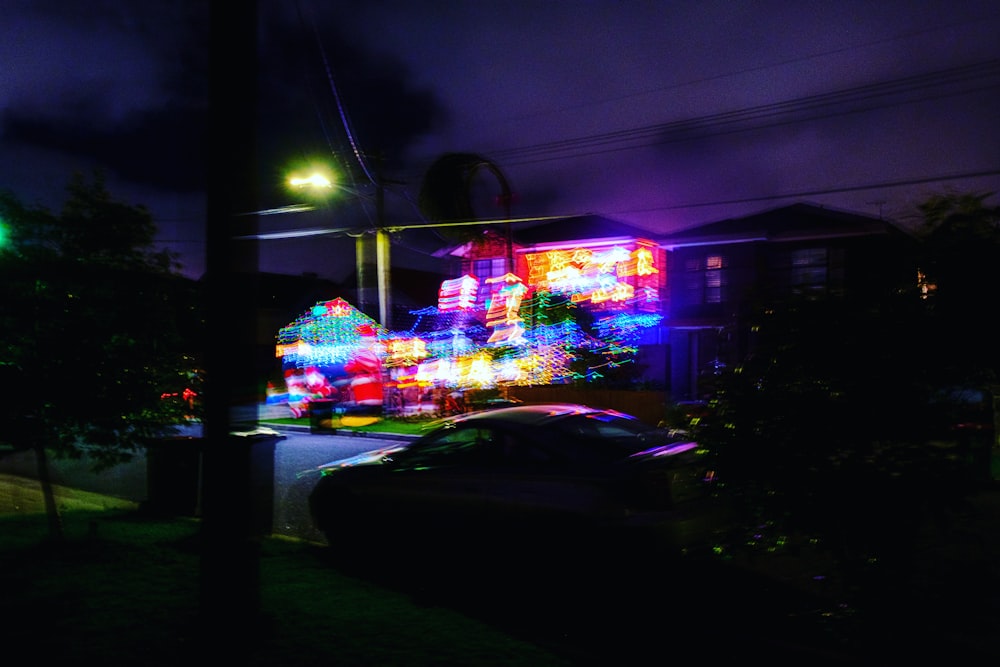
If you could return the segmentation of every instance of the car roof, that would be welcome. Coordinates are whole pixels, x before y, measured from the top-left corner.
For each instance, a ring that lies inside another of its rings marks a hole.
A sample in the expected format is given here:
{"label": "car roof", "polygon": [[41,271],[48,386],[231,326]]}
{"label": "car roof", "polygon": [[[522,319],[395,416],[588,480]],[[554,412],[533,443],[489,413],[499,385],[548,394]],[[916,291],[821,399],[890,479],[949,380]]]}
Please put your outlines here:
{"label": "car roof", "polygon": [[575,403],[546,403],[540,404],[519,405],[487,409],[455,416],[449,419],[452,423],[465,422],[473,422],[481,420],[500,420],[528,425],[537,424],[571,415],[607,414],[619,416],[628,419],[633,419],[634,417],[611,410],[602,409]]}

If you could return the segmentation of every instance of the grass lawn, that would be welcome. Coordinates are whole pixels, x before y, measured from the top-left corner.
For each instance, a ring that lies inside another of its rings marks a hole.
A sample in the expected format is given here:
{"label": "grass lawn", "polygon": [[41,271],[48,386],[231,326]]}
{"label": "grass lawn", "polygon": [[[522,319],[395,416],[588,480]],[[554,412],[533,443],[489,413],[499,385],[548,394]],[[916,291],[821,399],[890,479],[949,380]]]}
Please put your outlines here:
{"label": "grass lawn", "polygon": [[[102,507],[94,495],[63,490],[60,500],[66,543],[58,545],[49,540],[45,514],[37,512],[0,513],[0,590],[4,591],[2,631],[7,647],[44,664],[94,662],[103,666],[177,666],[208,658],[199,639],[200,522],[196,519],[155,519],[128,508]],[[417,667],[455,665],[564,665],[569,663],[544,650],[450,609],[417,605],[408,596],[338,572],[327,560],[325,547],[281,538],[265,538],[260,542],[259,581],[262,625],[243,633],[252,665],[365,665]],[[21,510],[28,508],[26,487],[13,494],[21,498]],[[0,486],[8,486],[8,476],[0,476]]]}
{"label": "grass lawn", "polygon": [[[351,431],[389,433],[405,435],[419,435],[423,433],[432,425],[437,422],[432,419],[405,419],[381,418],[372,423],[363,425],[346,423],[338,416],[334,416],[323,428]],[[260,419],[260,423],[265,424],[291,425],[306,428],[310,428],[310,417],[304,417],[298,418],[288,417]]]}

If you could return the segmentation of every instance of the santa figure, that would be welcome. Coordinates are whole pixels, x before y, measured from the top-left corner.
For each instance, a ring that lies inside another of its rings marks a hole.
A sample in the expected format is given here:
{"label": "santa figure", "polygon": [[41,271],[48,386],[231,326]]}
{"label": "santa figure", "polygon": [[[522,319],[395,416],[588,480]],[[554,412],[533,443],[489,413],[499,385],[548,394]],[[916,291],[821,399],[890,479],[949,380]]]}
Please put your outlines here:
{"label": "santa figure", "polygon": [[351,412],[368,415],[376,416],[381,414],[383,405],[383,383],[381,362],[377,356],[369,350],[363,350],[356,353],[345,365],[345,370],[350,376],[349,385],[353,399]]}

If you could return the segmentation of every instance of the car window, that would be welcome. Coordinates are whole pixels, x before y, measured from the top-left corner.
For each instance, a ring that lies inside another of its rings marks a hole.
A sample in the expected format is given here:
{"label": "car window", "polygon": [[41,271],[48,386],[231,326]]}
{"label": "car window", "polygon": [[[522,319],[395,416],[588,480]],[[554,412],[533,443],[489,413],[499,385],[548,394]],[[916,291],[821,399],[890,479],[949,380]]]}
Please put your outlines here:
{"label": "car window", "polygon": [[645,449],[651,445],[645,437],[655,433],[656,429],[640,421],[605,413],[598,413],[593,415],[575,415],[557,422],[556,427],[575,441],[574,456],[583,462],[595,463],[612,461]]}
{"label": "car window", "polygon": [[453,428],[447,428],[421,442],[419,447],[412,447],[406,451],[405,462],[410,467],[468,464],[483,460],[491,456],[492,444],[492,437],[488,429],[460,426]]}
{"label": "car window", "polygon": [[558,422],[558,427],[565,432],[591,437],[612,438],[633,436],[653,429],[638,421],[615,416],[611,416],[601,413],[594,415],[574,415]]}
{"label": "car window", "polygon": [[447,428],[422,442],[419,448],[411,448],[406,455],[406,467],[456,465],[485,466],[513,471],[517,470],[536,471],[544,468],[549,469],[561,460],[559,455],[536,442],[501,427],[461,425]]}
{"label": "car window", "polygon": [[490,433],[489,438],[494,444],[497,461],[510,468],[524,468],[537,469],[544,466],[548,467],[557,464],[559,460],[555,453],[540,446],[535,442],[519,437],[515,434],[496,429]]}

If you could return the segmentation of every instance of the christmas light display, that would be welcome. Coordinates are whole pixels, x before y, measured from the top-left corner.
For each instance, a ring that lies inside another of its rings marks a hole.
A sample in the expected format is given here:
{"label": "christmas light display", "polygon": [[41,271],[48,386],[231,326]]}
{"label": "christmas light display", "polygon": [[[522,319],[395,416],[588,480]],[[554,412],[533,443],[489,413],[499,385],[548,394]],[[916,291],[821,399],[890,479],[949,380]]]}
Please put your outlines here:
{"label": "christmas light display", "polygon": [[621,308],[627,305],[647,310],[658,309],[661,253],[654,245],[638,240],[626,243],[581,245],[551,248],[541,252],[525,253],[524,258],[528,268],[527,286],[569,296],[575,302],[588,302],[605,307]]}
{"label": "christmas light display", "polygon": [[[377,374],[385,380],[391,399],[402,405],[404,395],[420,397],[431,391],[522,385],[545,385],[600,378],[603,371],[631,362],[642,333],[663,319],[657,312],[638,312],[658,307],[658,268],[654,251],[637,242],[630,247],[620,244],[602,248],[558,249],[527,255],[531,279],[527,284],[512,272],[484,282],[500,285],[484,310],[476,307],[477,280],[470,275],[441,283],[438,305],[410,312],[416,317],[407,331],[389,332],[341,298],[317,303],[308,313],[279,331],[276,353],[283,360],[290,395],[316,397],[328,390],[315,381],[318,374],[334,387],[340,383],[332,376],[345,373],[345,365],[357,364],[358,354],[368,360],[368,382]],[[586,333],[577,322],[580,306],[607,313],[593,321],[593,336]],[[583,370],[573,368],[584,354],[587,360]]]}
{"label": "christmas light display", "polygon": [[281,357],[286,367],[304,368],[308,366],[322,366],[347,362],[359,349],[368,349],[381,357],[385,356],[385,343],[389,333],[375,321],[358,310],[340,297],[330,301],[317,303],[307,314],[279,330],[277,338],[276,355]]}
{"label": "christmas light display", "polygon": [[528,289],[519,277],[510,273],[496,278],[486,279],[487,284],[498,283],[502,285],[490,300],[489,308],[486,314],[486,325],[493,328],[493,332],[488,339],[487,343],[501,343],[510,344],[520,342],[524,332],[520,315],[521,303]]}
{"label": "christmas light display", "polygon": [[438,307],[440,311],[457,310],[468,310],[475,306],[478,289],[478,280],[473,276],[467,274],[459,278],[442,282],[439,292]]}

